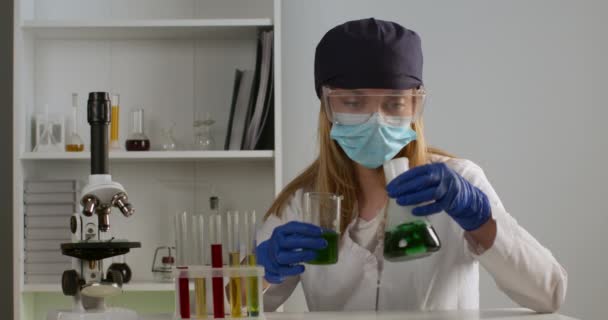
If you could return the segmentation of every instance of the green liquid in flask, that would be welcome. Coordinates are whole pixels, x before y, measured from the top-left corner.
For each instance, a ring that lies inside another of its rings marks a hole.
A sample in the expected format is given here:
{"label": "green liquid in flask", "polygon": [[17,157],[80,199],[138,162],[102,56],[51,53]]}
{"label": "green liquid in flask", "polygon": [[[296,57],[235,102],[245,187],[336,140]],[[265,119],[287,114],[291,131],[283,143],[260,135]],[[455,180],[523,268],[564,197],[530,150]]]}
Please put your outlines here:
{"label": "green liquid in flask", "polygon": [[339,234],[333,231],[325,230],[321,236],[327,241],[328,245],[325,249],[317,250],[317,257],[313,260],[306,262],[310,264],[321,265],[328,265],[337,263],[338,259]]}
{"label": "green liquid in flask", "polygon": [[417,220],[399,225],[386,231],[384,241],[384,258],[390,261],[401,261],[421,258],[430,255],[431,253],[439,250],[441,245],[438,237],[432,226],[421,220]]}

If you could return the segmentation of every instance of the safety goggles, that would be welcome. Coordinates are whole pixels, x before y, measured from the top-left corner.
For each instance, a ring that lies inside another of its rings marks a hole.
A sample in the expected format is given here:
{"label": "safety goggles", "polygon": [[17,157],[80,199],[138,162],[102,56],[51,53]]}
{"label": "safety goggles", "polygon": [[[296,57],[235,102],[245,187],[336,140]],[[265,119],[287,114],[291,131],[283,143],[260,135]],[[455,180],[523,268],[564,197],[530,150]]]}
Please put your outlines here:
{"label": "safety goggles", "polygon": [[418,119],[422,113],[426,96],[424,89],[393,90],[365,89],[335,89],[327,87],[322,87],[323,99],[326,113],[330,121],[335,124],[350,125],[355,125],[367,122],[375,113],[379,114],[382,120],[389,125],[400,126],[410,125],[414,121]]}

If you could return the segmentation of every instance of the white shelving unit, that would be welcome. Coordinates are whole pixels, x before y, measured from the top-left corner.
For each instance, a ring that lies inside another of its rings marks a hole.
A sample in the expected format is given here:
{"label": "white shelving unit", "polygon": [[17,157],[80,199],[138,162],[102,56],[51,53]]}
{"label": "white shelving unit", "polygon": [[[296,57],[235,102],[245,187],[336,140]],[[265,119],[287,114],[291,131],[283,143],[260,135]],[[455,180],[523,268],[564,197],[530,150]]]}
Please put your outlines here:
{"label": "white shelving unit", "polygon": [[23,22],[23,30],[30,32],[40,39],[175,39],[246,39],[255,36],[258,27],[272,27],[272,19],[168,19],[158,20],[118,20],[110,21],[100,20],[96,21],[84,20],[61,21],[47,20],[29,20]]}
{"label": "white shelving unit", "polygon": [[[89,152],[32,153],[32,118],[47,103],[50,111],[70,116],[72,91],[80,94],[79,132],[86,143],[90,140],[86,120],[86,96],[91,90],[121,93],[120,141],[124,142],[129,130],[129,109],[139,107],[145,108],[145,130],[151,141],[153,150],[158,150],[161,129],[175,122],[174,134],[181,151],[110,152],[112,178],[124,185],[137,212],[129,220],[115,214],[110,231],[129,240],[142,242],[142,248],[132,250],[126,258],[134,273],[132,282],[123,288],[129,292],[157,292],[174,290],[172,284],[154,282],[150,269],[154,248],[173,242],[172,216],[179,211],[205,211],[210,193],[219,194],[224,210],[255,210],[262,214],[282,187],[281,138],[281,40],[280,0],[87,0],[13,0],[15,4],[14,47],[14,177],[13,224],[14,319],[25,319],[46,312],[36,298],[37,294],[61,294],[60,284],[24,283],[24,221],[23,186],[27,179],[76,179],[86,181],[89,171]],[[259,29],[274,29],[274,125],[275,137],[274,150],[250,151],[193,151],[183,147],[193,140],[192,119],[207,112],[217,121],[212,130],[217,144],[222,147],[226,131],[235,69],[251,69],[255,68],[256,38]]]}
{"label": "white shelving unit", "polygon": [[[125,161],[189,161],[198,160],[202,161],[215,160],[247,161],[256,160],[272,161],[274,157],[274,151],[261,151],[159,151],[137,152],[128,152],[124,151],[118,152],[110,152],[109,156],[110,160]],[[50,152],[46,153],[34,152],[24,152],[20,159],[25,160],[90,160],[90,152],[77,152],[73,153],[63,152]]]}

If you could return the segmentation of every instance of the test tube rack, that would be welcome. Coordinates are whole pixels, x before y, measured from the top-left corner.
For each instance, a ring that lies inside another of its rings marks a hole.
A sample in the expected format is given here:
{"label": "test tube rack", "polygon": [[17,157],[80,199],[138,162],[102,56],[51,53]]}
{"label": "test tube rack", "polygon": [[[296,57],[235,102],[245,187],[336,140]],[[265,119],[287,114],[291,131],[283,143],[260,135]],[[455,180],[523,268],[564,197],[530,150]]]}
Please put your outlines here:
{"label": "test tube rack", "polygon": [[[174,268],[173,272],[175,281],[175,295],[176,299],[174,320],[195,319],[250,319],[261,320],[265,319],[263,313],[263,296],[262,291],[264,271],[263,267],[257,266],[246,266],[213,268],[209,266],[191,265],[192,266]],[[230,291],[235,289],[232,284],[237,280],[243,285],[239,286],[241,301],[230,301],[229,297],[234,296]],[[218,286],[220,279],[222,295],[218,295],[212,286]],[[225,316],[217,318],[218,311],[216,307],[222,308],[219,313]],[[241,310],[240,314],[233,314],[234,308]]]}

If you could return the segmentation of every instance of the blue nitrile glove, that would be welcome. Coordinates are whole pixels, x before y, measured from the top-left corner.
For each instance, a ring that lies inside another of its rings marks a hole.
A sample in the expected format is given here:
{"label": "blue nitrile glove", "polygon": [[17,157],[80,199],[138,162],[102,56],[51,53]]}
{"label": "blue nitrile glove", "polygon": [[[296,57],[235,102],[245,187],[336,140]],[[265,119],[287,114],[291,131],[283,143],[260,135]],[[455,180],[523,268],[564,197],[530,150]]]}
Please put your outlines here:
{"label": "blue nitrile glove", "polygon": [[485,194],[443,163],[434,163],[413,168],[400,175],[388,184],[387,188],[388,194],[391,198],[396,198],[397,203],[403,206],[416,205],[431,201],[431,203],[414,208],[411,212],[417,216],[424,216],[444,211],[454,219],[464,230],[471,231],[478,228],[491,218],[491,210],[488,198]]}
{"label": "blue nitrile glove", "polygon": [[322,229],[318,226],[301,222],[293,221],[275,228],[270,238],[258,245],[256,249],[257,263],[265,268],[265,278],[268,282],[277,284],[282,282],[286,276],[294,276],[300,274],[305,270],[304,266],[300,263],[312,260],[317,257],[315,251],[327,247],[327,241],[321,237],[322,233]]}

